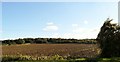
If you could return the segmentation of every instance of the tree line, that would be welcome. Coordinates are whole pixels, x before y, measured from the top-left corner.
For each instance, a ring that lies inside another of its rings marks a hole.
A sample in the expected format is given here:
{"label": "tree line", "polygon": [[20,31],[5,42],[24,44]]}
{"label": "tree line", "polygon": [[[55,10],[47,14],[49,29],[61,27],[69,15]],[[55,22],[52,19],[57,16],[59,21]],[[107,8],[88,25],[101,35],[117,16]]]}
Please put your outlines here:
{"label": "tree line", "polygon": [[22,38],[24,39],[20,38],[18,39],[13,40],[7,39],[9,40],[4,40],[3,39],[2,44],[9,44],[7,45],[16,44],[23,44],[27,43],[34,44],[40,44],[44,43],[53,44],[57,43],[58,44],[68,43],[72,43],[85,44],[96,44],[96,42],[97,44],[96,39],[70,39],[56,38]]}

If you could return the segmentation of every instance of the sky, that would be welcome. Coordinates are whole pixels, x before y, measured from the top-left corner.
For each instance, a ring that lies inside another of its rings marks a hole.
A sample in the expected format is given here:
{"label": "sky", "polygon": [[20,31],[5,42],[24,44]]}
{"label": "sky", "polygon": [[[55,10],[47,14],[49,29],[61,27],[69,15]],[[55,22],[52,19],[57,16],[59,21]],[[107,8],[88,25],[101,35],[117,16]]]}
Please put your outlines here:
{"label": "sky", "polygon": [[1,39],[7,39],[24,38],[36,38],[40,37],[47,38],[73,38],[77,39],[96,38],[100,28],[104,22],[108,17],[114,19],[114,23],[118,21],[118,3],[116,2],[3,2],[2,5],[2,35]]}
{"label": "sky", "polygon": [[[1,35],[2,35],[2,3],[0,2],[0,40],[1,40]],[[0,53],[0,56],[2,55],[2,47],[0,47],[0,51],[1,51]],[[0,44],[2,44],[2,42],[0,42]],[[0,57],[0,58],[2,58]],[[0,59],[0,60],[2,60]]]}
{"label": "sky", "polygon": [[3,2],[118,2],[120,0],[0,0]]}

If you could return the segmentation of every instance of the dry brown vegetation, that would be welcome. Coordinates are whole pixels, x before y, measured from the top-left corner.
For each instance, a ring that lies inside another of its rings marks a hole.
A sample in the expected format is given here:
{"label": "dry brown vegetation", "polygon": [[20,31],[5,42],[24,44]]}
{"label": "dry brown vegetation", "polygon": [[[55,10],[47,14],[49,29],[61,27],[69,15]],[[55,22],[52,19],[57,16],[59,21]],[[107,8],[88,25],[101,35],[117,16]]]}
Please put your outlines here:
{"label": "dry brown vegetation", "polygon": [[22,45],[16,45],[6,46],[2,46],[2,54],[5,55],[18,55],[19,54],[26,55],[39,57],[40,56],[50,56],[59,55],[65,57],[65,56],[70,57],[95,57],[98,53],[98,48],[96,44],[26,44]]}

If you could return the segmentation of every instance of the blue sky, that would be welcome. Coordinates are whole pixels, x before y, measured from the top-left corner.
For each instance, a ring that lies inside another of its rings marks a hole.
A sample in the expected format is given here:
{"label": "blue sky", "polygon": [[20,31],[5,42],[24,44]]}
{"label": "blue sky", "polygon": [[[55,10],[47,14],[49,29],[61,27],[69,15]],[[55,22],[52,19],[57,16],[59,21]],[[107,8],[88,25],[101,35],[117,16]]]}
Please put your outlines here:
{"label": "blue sky", "polygon": [[96,38],[97,35],[101,26],[106,19],[107,18],[109,17],[114,19],[115,22],[117,22],[118,17],[118,13],[117,2],[3,2],[2,5],[2,39],[22,38],[27,37],[48,37],[48,38],[52,37],[71,38],[75,38],[79,39],[84,38]]}
{"label": "blue sky", "polygon": [[[2,3],[0,1],[0,25],[1,25],[2,19]],[[0,27],[1,27],[1,26],[0,26]]]}
{"label": "blue sky", "polygon": [[3,2],[118,2],[120,0],[0,0]]}

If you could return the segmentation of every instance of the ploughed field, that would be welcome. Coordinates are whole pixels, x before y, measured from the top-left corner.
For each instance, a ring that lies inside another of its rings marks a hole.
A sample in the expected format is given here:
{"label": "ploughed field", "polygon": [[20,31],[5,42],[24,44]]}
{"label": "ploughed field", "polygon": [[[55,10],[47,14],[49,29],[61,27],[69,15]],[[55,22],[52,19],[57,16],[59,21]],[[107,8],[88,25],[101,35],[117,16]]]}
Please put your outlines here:
{"label": "ploughed field", "polygon": [[20,45],[16,45],[6,46],[2,46],[2,54],[5,55],[20,55],[18,54],[33,56],[37,57],[42,56],[50,56],[59,55],[65,57],[65,56],[70,57],[88,57],[88,58],[97,56],[99,52],[99,49],[96,44],[24,44]]}

